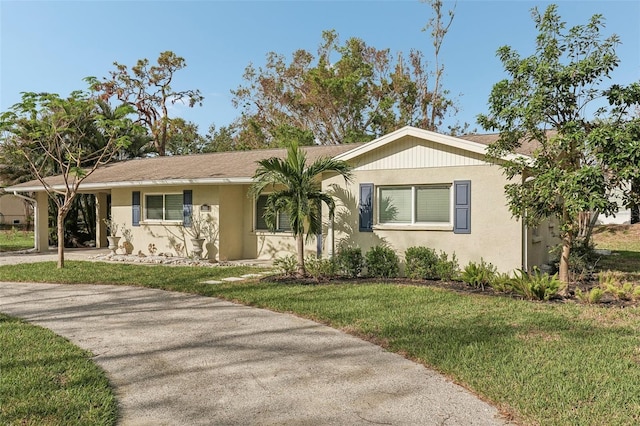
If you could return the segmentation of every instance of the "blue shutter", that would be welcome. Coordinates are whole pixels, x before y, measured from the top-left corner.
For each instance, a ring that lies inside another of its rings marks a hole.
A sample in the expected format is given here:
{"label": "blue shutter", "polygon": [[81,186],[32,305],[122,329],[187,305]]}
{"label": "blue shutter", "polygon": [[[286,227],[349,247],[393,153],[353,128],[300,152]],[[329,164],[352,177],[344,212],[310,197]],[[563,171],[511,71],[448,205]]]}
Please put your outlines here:
{"label": "blue shutter", "polygon": [[454,181],[454,233],[463,234],[471,234],[471,218],[470,214],[471,204],[471,181],[467,180],[463,181]]}
{"label": "blue shutter", "polygon": [[359,207],[359,231],[364,232],[373,232],[373,195],[374,185],[371,183],[360,184],[360,195],[358,209]]}
{"label": "blue shutter", "polygon": [[192,216],[193,212],[193,201],[192,190],[183,190],[183,226],[187,227],[191,227]]}
{"label": "blue shutter", "polygon": [[140,201],[141,199],[139,191],[132,191],[132,226],[140,226],[141,214],[141,205]]}

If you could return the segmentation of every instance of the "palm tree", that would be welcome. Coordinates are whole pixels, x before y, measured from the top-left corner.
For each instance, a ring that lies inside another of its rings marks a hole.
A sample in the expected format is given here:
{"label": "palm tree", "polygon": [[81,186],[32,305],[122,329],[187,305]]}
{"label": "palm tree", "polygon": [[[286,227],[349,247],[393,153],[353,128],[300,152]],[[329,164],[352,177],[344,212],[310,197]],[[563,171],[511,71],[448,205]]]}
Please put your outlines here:
{"label": "palm tree", "polygon": [[264,217],[267,226],[271,231],[275,231],[278,211],[288,213],[292,233],[296,237],[297,249],[298,275],[302,276],[306,274],[304,262],[304,238],[305,230],[307,240],[321,232],[321,202],[325,203],[329,210],[329,218],[333,219],[335,207],[335,203],[332,197],[321,191],[321,176],[325,173],[336,173],[343,176],[346,182],[351,181],[351,167],[345,162],[327,157],[319,158],[307,166],[306,154],[295,141],[288,146],[286,158],[274,157],[258,161],[259,166],[254,175],[255,182],[252,186],[250,193],[255,196],[259,196],[268,186],[272,191],[267,198]]}

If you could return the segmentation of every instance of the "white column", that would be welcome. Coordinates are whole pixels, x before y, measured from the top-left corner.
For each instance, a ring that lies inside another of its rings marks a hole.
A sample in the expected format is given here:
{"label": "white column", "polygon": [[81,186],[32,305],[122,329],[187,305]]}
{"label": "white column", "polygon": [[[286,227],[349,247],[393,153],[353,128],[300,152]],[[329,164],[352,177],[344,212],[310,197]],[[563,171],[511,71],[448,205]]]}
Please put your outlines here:
{"label": "white column", "polygon": [[36,193],[36,204],[34,208],[34,232],[35,248],[37,252],[45,252],[49,250],[49,244],[48,237],[49,239],[48,218],[48,195],[46,191],[41,191]]}
{"label": "white column", "polygon": [[106,219],[108,215],[107,206],[107,193],[95,193],[96,203],[96,248],[103,248],[108,246],[107,235],[107,228],[105,223],[103,219]]}

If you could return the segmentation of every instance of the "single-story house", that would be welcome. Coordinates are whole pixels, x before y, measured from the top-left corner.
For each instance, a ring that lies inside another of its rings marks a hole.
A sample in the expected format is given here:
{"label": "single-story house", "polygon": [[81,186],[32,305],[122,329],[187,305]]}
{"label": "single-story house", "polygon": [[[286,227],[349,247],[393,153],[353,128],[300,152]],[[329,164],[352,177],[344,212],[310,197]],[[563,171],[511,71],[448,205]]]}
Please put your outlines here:
{"label": "single-story house", "polygon": [[[378,244],[388,244],[402,257],[408,246],[425,246],[456,255],[461,266],[483,259],[505,272],[544,264],[548,259],[549,248],[556,243],[556,230],[551,224],[529,229],[509,213],[504,191],[507,181],[499,167],[485,159],[486,144],[495,138],[488,136],[453,137],[411,127],[405,127],[367,143],[325,146],[304,147],[309,160],[327,156],[346,161],[353,166],[354,180],[346,185],[342,177],[326,175],[322,179],[322,188],[334,196],[338,205],[334,221],[325,220],[323,235],[306,247],[309,254],[318,252],[329,257],[343,244],[362,247],[363,252]],[[279,215],[277,232],[269,232],[262,217],[265,197],[252,198],[249,193],[258,160],[275,156],[285,157],[286,149],[261,150],[138,159],[109,164],[98,169],[80,185],[81,192],[95,194],[97,201],[97,247],[106,247],[106,230],[102,219],[109,217],[132,233],[133,253],[161,252],[187,255],[192,246],[183,226],[193,214],[210,217],[216,227],[216,233],[206,245],[206,256],[222,260],[253,259],[269,259],[295,253],[295,241],[289,231],[286,214]],[[41,183],[34,181],[6,188],[11,191],[36,193],[37,248],[46,249],[47,223],[46,193]],[[63,185],[61,177],[52,177],[46,181],[54,187]]]}
{"label": "single-story house", "polygon": [[31,219],[32,211],[30,202],[19,196],[5,192],[0,188],[0,226],[25,226],[29,224]]}

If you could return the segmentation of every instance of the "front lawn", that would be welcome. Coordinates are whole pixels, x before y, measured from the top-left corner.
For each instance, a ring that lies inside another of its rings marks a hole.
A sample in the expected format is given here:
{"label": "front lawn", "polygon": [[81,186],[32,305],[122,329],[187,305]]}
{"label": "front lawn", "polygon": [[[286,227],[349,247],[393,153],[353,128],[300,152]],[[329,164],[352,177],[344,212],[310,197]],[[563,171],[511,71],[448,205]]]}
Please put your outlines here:
{"label": "front lawn", "polygon": [[16,319],[0,314],[0,341],[2,345],[0,352],[0,425],[38,426],[77,425],[115,425],[117,414],[117,403],[104,372],[91,361],[91,354],[78,348],[49,330],[28,324]]}
{"label": "front lawn", "polygon": [[0,252],[16,251],[29,249],[34,247],[34,236],[32,231],[22,231],[14,228],[10,230],[0,230]]}
{"label": "front lawn", "polygon": [[264,280],[241,283],[201,284],[202,280],[245,273],[252,269],[196,268],[69,262],[65,270],[56,270],[53,263],[0,267],[0,279],[44,282],[132,284],[219,297],[276,311],[289,312],[324,323],[374,342],[443,373],[492,403],[522,424],[567,425],[631,425],[640,422],[640,307],[617,308],[557,302],[550,303],[532,302],[480,294],[464,294],[441,288],[372,281],[366,282],[312,285]]}

